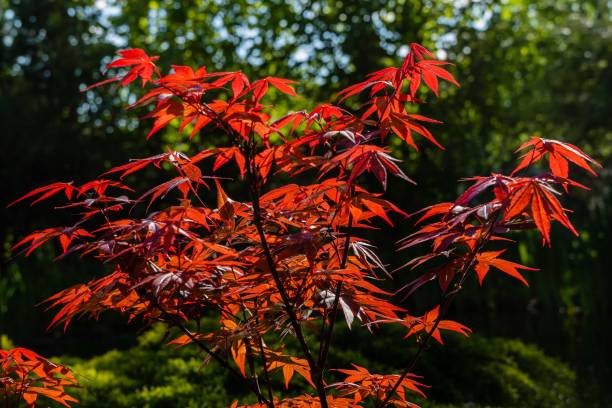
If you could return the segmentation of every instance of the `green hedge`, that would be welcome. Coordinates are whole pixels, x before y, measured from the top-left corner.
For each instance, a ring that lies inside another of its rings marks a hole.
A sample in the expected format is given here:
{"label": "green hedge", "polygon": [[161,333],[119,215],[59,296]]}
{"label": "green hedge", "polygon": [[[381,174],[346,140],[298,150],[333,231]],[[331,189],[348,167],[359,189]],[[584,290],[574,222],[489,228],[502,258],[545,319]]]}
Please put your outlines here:
{"label": "green hedge", "polygon": [[[447,334],[444,347],[433,345],[415,371],[425,377],[423,382],[434,386],[426,391],[430,399],[417,401],[424,407],[576,407],[575,374],[563,363],[546,355],[535,347],[516,340],[483,337],[475,335],[468,339]],[[214,364],[204,364],[201,357],[193,347],[176,350],[162,346],[163,329],[155,328],[140,337],[138,347],[121,351],[115,350],[87,360],[66,356],[59,359],[78,372],[82,387],[73,393],[85,407],[223,407],[236,398],[253,401],[231,378]],[[382,333],[372,338],[358,331],[354,331],[337,339],[336,350],[331,364],[336,367],[345,366],[352,362],[370,367],[372,371],[392,370],[410,356],[414,349],[410,341],[397,344],[397,333]],[[299,392],[300,385],[292,391]]]}
{"label": "green hedge", "polygon": [[[445,406],[488,407],[557,407],[562,408],[579,406],[576,391],[576,375],[567,365],[555,358],[548,356],[535,346],[526,344],[520,341],[503,338],[491,338],[475,335],[466,338],[460,335],[446,332],[443,336],[445,345],[431,344],[413,371],[423,377],[422,382],[433,386],[425,391],[430,400],[421,402],[424,407],[431,407],[434,402]],[[340,366],[350,361],[365,365],[373,372],[394,372],[398,372],[412,356],[416,347],[413,339],[402,342],[401,328],[390,328],[372,337],[369,333],[355,331],[337,338],[333,366]]]}
{"label": "green hedge", "polygon": [[127,407],[218,407],[226,406],[231,397],[227,394],[234,394],[231,379],[213,364],[204,364],[202,358],[190,347],[177,350],[162,346],[163,329],[159,327],[147,332],[139,338],[139,346],[126,350],[114,350],[87,360],[69,357],[59,359],[76,371],[82,388],[72,392],[84,407],[112,408]]}

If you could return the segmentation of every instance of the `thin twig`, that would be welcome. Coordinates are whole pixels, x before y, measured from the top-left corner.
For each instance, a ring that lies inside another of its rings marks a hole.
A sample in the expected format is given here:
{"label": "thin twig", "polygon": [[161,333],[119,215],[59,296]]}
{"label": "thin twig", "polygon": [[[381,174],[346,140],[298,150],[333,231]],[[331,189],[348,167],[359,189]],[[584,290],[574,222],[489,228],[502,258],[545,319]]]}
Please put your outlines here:
{"label": "thin twig", "polygon": [[263,396],[257,386],[242,376],[239,372],[229,365],[227,361],[210,349],[207,345],[202,342],[186,327],[173,315],[168,312],[154,299],[150,299],[150,302],[164,315],[170,320],[172,324],[179,328],[185,335],[203,351],[209,355],[220,364],[223,368],[227,370],[242,382],[263,402],[269,407],[273,407],[270,402]]}
{"label": "thin twig", "polygon": [[[267,360],[265,354],[263,339],[261,335],[258,335],[258,342],[259,346],[264,370],[264,374],[266,381],[268,396],[273,408],[275,407],[273,393],[271,385],[271,381],[269,376]],[[255,312],[256,325],[258,326],[259,322],[258,299],[256,297],[255,302],[256,309]]]}
{"label": "thin twig", "polygon": [[[334,297],[334,301],[329,319],[329,326],[326,331],[325,335],[325,339],[322,346],[318,363],[319,370],[324,370],[330,347],[334,327],[339,305],[341,291],[343,285],[341,280],[336,286]],[[342,260],[340,264],[340,269],[344,269],[347,263],[350,246],[350,241],[352,233],[353,223],[353,217],[351,212],[349,210],[349,214],[347,230],[345,242],[343,250]],[[325,330],[325,321],[324,319],[322,330]],[[352,195],[353,188],[351,185],[350,194]]]}
{"label": "thin twig", "polygon": [[433,334],[437,329],[442,319],[446,313],[452,301],[459,292],[464,282],[476,260],[476,256],[483,248],[489,240],[498,220],[500,214],[505,210],[502,208],[495,217],[478,243],[470,253],[469,257],[469,261],[465,263],[461,271],[458,275],[459,279],[456,285],[456,289],[446,294],[439,306],[439,311],[438,316],[433,325],[421,342],[417,351],[411,359],[403,372],[390,391],[382,401],[376,408],[383,408],[393,396],[405,378],[412,370],[418,361],[430,339],[433,337]]}

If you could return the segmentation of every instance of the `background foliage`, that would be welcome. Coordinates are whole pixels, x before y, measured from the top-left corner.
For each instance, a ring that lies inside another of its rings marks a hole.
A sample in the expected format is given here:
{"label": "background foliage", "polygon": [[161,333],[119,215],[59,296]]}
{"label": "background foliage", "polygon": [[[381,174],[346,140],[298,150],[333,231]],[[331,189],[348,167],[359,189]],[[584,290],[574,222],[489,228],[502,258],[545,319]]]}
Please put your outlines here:
{"label": "background foliage", "polygon": [[[4,155],[0,170],[3,186],[0,232],[3,248],[0,281],[0,331],[18,343],[44,353],[64,354],[86,358],[114,348],[136,347],[138,324],[129,325],[114,316],[103,316],[100,322],[82,322],[66,334],[44,331],[50,317],[34,305],[58,290],[97,274],[96,267],[75,259],[55,265],[53,248],[10,263],[10,243],[26,231],[62,220],[48,220],[50,212],[44,207],[3,209],[5,204],[35,186],[79,176],[82,181],[96,176],[101,165],[109,167],[132,157],[144,157],[168,144],[186,150],[191,148],[171,130],[142,147],[139,124],[118,108],[131,95],[78,91],[101,78],[100,68],[115,49],[128,45],[143,48],[153,55],[164,54],[163,60],[222,69],[242,69],[251,77],[271,75],[301,80],[301,91],[312,105],[370,72],[400,60],[408,42],[420,42],[456,64],[453,72],[463,87],[442,89],[443,104],[432,98],[423,108],[424,114],[447,120],[435,131],[447,152],[425,149],[416,161],[408,151],[403,152],[407,174],[419,182],[419,190],[390,186],[390,192],[407,212],[456,195],[456,179],[510,168],[510,152],[532,133],[577,143],[605,166],[589,195],[576,194],[574,224],[584,232],[577,239],[560,230],[554,251],[542,251],[537,237],[518,247],[519,262],[543,269],[531,276],[529,290],[509,283],[503,277],[490,279],[482,292],[469,287],[454,306],[452,316],[485,336],[516,336],[539,345],[545,352],[566,361],[576,373],[575,379],[568,374],[559,384],[573,382],[583,405],[612,404],[606,385],[612,382],[610,341],[612,328],[604,322],[610,311],[610,209],[612,130],[612,4],[602,0],[583,1],[553,0],[527,1],[375,0],[364,2],[332,0],[213,0],[209,1],[143,0],[116,2],[109,0],[0,0],[0,119]],[[478,373],[471,384],[472,396],[459,386],[455,396],[439,396],[441,401],[461,401],[513,405],[517,399],[487,401],[487,372],[525,374],[525,378],[506,382],[499,396],[515,388],[519,397],[529,382],[542,377],[520,364],[497,370],[480,352],[500,353],[515,362],[536,351],[511,342],[478,338],[461,343],[461,364],[456,358],[421,364],[422,371],[440,365]],[[166,351],[177,358],[169,361],[169,375],[190,377],[183,385],[198,384],[210,368],[196,369],[197,358]],[[84,370],[103,370],[123,352],[116,351],[76,364]],[[411,228],[407,223],[390,236],[380,232],[376,239],[386,238],[381,258],[391,260],[395,241]],[[206,386],[222,400],[223,377]],[[117,367],[117,373],[133,376],[128,367]],[[358,342],[347,339],[347,349],[357,349]],[[145,349],[143,359],[162,354]],[[426,292],[414,302],[428,302]],[[376,358],[388,359],[382,347]],[[428,383],[437,384],[435,375]]]}
{"label": "background foliage", "polygon": [[[547,356],[534,346],[527,346],[518,341],[497,338],[487,339],[477,335],[468,340],[449,334],[446,338],[447,347],[430,350],[423,363],[428,381],[437,386],[428,393],[433,402],[420,399],[422,406],[441,408],[452,402],[454,406],[463,406],[476,400],[481,404],[468,406],[475,408],[487,406],[558,407],[575,407],[578,393],[574,387],[575,374],[562,362]],[[138,346],[124,351],[114,350],[88,360],[67,356],[62,362],[71,366],[80,373],[80,381],[84,388],[75,390],[74,394],[84,406],[109,407],[164,407],[169,406],[194,407],[225,407],[228,400],[246,397],[235,393],[231,377],[213,364],[202,366],[202,358],[194,348],[185,348],[178,351],[162,347],[165,328],[158,326],[138,337]],[[348,345],[344,352],[336,353],[334,364],[347,367],[351,361],[357,364],[376,361],[372,369],[385,372],[401,367],[401,360],[390,358],[375,359],[374,356],[384,355],[384,350],[398,346],[388,339],[402,335],[396,330],[387,336],[377,336],[373,341],[369,334],[362,332],[355,334],[363,341],[356,343],[352,335],[338,338],[340,349]],[[449,360],[454,361],[457,368],[448,372],[443,369]],[[407,352],[414,352],[413,347],[406,342]]]}

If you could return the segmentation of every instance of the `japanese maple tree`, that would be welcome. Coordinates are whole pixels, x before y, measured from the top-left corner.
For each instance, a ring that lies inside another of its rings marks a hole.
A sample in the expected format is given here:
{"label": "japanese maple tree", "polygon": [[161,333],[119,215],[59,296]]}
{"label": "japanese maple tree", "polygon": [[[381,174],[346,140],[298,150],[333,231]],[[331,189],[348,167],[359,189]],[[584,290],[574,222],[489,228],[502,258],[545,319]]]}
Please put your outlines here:
{"label": "japanese maple tree", "polygon": [[[43,229],[25,237],[13,247],[28,254],[51,240],[59,241],[63,257],[77,253],[108,265],[108,275],[64,290],[47,300],[49,307],[59,309],[50,325],[67,327],[76,316],[97,317],[102,311],[113,310],[144,322],[163,322],[180,334],[168,342],[172,345],[197,347],[257,397],[256,407],[353,407],[366,405],[410,407],[413,396],[425,396],[426,381],[412,371],[430,338],[443,343],[442,332],[453,331],[468,336],[470,328],[444,318],[450,304],[471,274],[481,283],[490,271],[503,272],[527,285],[522,272],[536,270],[504,258],[509,233],[536,228],[544,245],[550,245],[550,227],[554,220],[577,235],[558,197],[570,188],[586,188],[569,178],[569,163],[592,173],[598,164],[573,144],[535,137],[519,148],[523,155],[513,174],[470,178],[471,185],[457,200],[432,205],[413,214],[420,229],[398,242],[398,251],[425,243],[429,252],[407,262],[394,273],[421,272],[395,294],[381,289],[378,282],[390,276],[373,243],[363,238],[364,231],[392,222],[393,216],[405,222],[410,214],[384,197],[389,175],[413,184],[388,144],[391,138],[399,138],[416,151],[422,141],[444,149],[427,127],[436,120],[412,112],[429,92],[438,95],[439,80],[458,85],[443,63],[421,45],[411,44],[401,66],[382,69],[340,92],[336,102],[272,118],[268,97],[269,90],[295,97],[294,81],[272,77],[252,81],[241,72],[210,72],[204,67],[175,66],[166,74],[155,64],[157,59],[138,49],[123,50],[106,68],[120,71],[113,76],[86,89],[108,84],[123,88],[137,81],[146,91],[130,108],[149,108],[145,116],[153,121],[147,140],[172,123],[191,140],[197,134],[215,147],[194,146],[198,152],[190,156],[171,149],[151,157],[135,159],[106,171],[98,179],[82,183],[60,182],[36,189],[11,204],[28,200],[34,203],[62,194],[69,202],[59,208],[76,213],[73,225]],[[400,373],[372,373],[363,367],[328,367],[332,336],[339,313],[349,326],[358,323],[374,331],[382,324],[404,325],[407,338],[417,338],[420,347]],[[440,303],[422,315],[413,317],[400,301],[434,280],[442,293]],[[137,193],[124,180],[150,166],[174,172],[164,182]],[[288,392],[273,388],[281,375],[286,389],[297,374],[312,386],[312,393],[285,398]],[[67,379],[50,389],[26,385],[22,394],[28,402],[38,394],[49,395],[74,378],[61,369]],[[249,194],[245,202],[225,193],[232,182]],[[203,331],[198,322],[213,315],[217,324],[215,330]],[[291,354],[284,345],[287,336],[295,337],[299,352]],[[354,111],[342,104],[349,98],[366,100]],[[550,171],[539,174],[533,165],[548,159]],[[236,177],[217,177],[218,170],[230,166]],[[3,351],[3,370],[14,353]],[[10,382],[5,394],[17,389]],[[74,400],[64,396],[60,402],[67,404]]]}

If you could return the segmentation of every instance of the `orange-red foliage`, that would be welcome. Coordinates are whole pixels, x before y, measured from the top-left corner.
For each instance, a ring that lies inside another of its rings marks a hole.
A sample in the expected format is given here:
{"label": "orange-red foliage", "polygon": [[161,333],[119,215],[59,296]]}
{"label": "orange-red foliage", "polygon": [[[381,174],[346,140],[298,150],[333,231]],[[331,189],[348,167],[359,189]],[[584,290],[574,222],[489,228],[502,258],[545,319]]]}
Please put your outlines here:
{"label": "orange-red foliage", "polygon": [[[480,282],[492,268],[528,283],[518,270],[536,270],[498,257],[505,249],[490,249],[510,241],[503,236],[518,230],[537,228],[545,244],[550,244],[550,228],[553,220],[576,233],[554,187],[582,186],[568,178],[568,161],[592,173],[597,163],[573,145],[535,137],[518,150],[529,149],[511,176],[496,174],[468,179],[474,183],[456,200],[432,205],[419,212],[419,229],[399,242],[400,250],[427,243],[428,253],[408,261],[401,269],[424,270],[399,292],[406,297],[428,282],[437,281],[443,294],[439,305],[429,305],[414,316],[377,283],[389,274],[374,245],[362,237],[364,230],[404,221],[410,215],[384,197],[390,175],[411,182],[387,142],[395,136],[417,151],[422,138],[436,147],[443,148],[428,127],[441,122],[414,113],[406,107],[438,93],[440,80],[459,85],[440,60],[419,44],[413,44],[400,67],[385,68],[338,93],[342,100],[359,97],[365,100],[356,111],[333,104],[322,104],[309,111],[292,112],[273,120],[268,95],[270,89],[295,97],[296,82],[272,76],[251,82],[242,72],[210,72],[204,67],[173,66],[169,73],[162,73],[152,58],[140,49],[123,50],[107,69],[128,69],[87,89],[110,83],[125,87],[138,79],[147,92],[131,108],[148,107],[152,126],[147,139],[174,124],[191,139],[197,134],[216,143],[214,148],[195,147],[193,156],[171,150],[114,167],[95,180],[82,183],[55,183],[32,191],[13,203],[30,199],[35,203],[63,194],[69,202],[61,208],[73,210],[78,216],[73,225],[43,229],[27,236],[14,246],[29,254],[48,241],[58,239],[63,257],[73,253],[90,256],[110,267],[107,275],[62,291],[48,300],[49,306],[59,309],[51,324],[67,327],[74,318],[85,315],[95,317],[109,309],[146,322],[163,321],[182,332],[170,344],[196,346],[238,377],[260,400],[255,406],[354,407],[371,400],[409,407],[411,395],[423,395],[424,386],[411,371],[421,350],[402,374],[372,374],[362,367],[334,370],[346,378],[330,385],[327,361],[335,320],[339,312],[350,326],[359,322],[373,331],[381,324],[405,325],[407,338],[416,333],[422,347],[432,337],[441,343],[440,329],[468,335],[470,328],[442,318],[450,301],[474,269]],[[59,387],[74,382],[67,370],[56,368],[66,378],[60,383],[29,387],[21,394],[30,404],[37,395],[46,395],[66,405],[72,401]],[[127,178],[152,167],[174,171],[165,181],[138,193],[124,183]],[[297,375],[313,386],[313,393],[281,400],[273,391],[271,376],[282,375],[286,388]],[[514,176],[517,171],[529,168],[548,154],[552,174]],[[243,185],[250,198],[242,201],[227,194],[223,187],[231,183]],[[293,335],[299,345],[297,356],[271,344]],[[213,330],[194,329],[203,316],[218,315],[218,327]],[[38,377],[50,378],[46,360],[36,357]],[[236,171],[234,180],[215,176],[220,169]],[[307,331],[313,332],[316,342],[308,341]]]}

